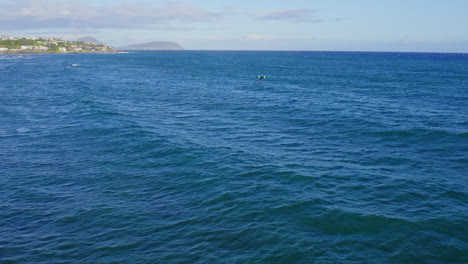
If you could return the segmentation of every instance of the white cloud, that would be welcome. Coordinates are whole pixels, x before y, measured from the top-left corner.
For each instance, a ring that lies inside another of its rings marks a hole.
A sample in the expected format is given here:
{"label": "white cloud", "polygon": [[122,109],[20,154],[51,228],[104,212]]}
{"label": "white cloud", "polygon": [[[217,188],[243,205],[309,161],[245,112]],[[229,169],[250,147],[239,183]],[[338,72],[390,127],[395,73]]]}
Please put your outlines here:
{"label": "white cloud", "polygon": [[316,13],[316,11],[308,9],[280,9],[278,10],[272,10],[264,12],[259,13],[255,15],[256,18],[262,20],[278,20],[301,21],[308,21],[313,20],[317,22],[318,22],[318,20],[312,18],[312,15]]}
{"label": "white cloud", "polygon": [[273,40],[278,39],[273,37],[257,34],[248,34],[245,38],[245,39],[250,40],[258,41],[259,40]]}
{"label": "white cloud", "polygon": [[40,28],[44,29],[63,28],[106,28],[110,29],[121,28],[156,28],[173,27],[172,23],[181,22],[187,22],[191,23],[202,22],[210,22],[217,21],[222,14],[209,11],[190,4],[171,2],[157,5],[145,3],[125,3],[110,5],[103,7],[99,7],[93,6],[84,1],[70,0],[61,1],[57,0],[8,0],[0,5],[0,25],[5,29],[27,29]]}

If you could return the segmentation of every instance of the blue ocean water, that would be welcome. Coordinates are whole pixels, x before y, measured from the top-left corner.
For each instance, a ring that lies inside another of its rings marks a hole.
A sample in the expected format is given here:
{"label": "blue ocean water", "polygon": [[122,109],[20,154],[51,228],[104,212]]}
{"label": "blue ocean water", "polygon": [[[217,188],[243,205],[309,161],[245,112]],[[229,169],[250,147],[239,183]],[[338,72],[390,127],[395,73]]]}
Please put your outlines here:
{"label": "blue ocean water", "polygon": [[[0,55],[0,263],[468,263],[468,54],[313,52],[159,51],[122,54]],[[259,84],[256,75],[267,75]]]}

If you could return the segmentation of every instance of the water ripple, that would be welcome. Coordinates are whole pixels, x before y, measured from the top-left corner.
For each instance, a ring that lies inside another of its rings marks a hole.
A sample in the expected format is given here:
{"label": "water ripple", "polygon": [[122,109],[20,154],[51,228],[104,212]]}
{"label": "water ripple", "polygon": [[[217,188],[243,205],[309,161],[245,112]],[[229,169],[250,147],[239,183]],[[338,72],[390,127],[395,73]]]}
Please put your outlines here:
{"label": "water ripple", "polygon": [[[0,56],[0,78],[10,86],[0,86],[0,171],[2,188],[0,192],[0,263],[173,263],[368,263],[468,263],[467,218],[468,184],[465,177],[468,158],[466,91],[468,80],[463,77],[467,56],[448,54],[285,52],[194,52],[137,52],[117,55],[81,54],[30,56]],[[260,85],[254,78],[259,71],[269,75]],[[83,66],[67,68],[71,63]]]}

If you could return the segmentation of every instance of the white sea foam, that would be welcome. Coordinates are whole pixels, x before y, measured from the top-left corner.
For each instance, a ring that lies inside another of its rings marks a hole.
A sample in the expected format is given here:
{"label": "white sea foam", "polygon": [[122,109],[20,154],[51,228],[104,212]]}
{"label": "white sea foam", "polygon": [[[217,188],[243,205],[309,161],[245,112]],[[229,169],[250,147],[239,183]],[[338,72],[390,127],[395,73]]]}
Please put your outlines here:
{"label": "white sea foam", "polygon": [[20,133],[25,133],[30,131],[30,129],[25,127],[19,127],[21,128],[17,128],[16,131]]}

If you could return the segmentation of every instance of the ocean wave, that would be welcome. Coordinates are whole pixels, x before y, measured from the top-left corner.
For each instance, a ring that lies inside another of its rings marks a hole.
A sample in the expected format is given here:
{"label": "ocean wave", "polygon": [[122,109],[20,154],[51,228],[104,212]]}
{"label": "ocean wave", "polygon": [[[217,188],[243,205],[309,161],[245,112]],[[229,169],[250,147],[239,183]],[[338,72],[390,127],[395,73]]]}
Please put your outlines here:
{"label": "ocean wave", "polygon": [[[53,262],[94,262],[279,263],[427,263],[465,263],[467,258],[466,167],[467,161],[465,85],[460,77],[460,60],[433,59],[410,54],[315,53],[193,52],[178,53],[150,52],[113,56],[92,54],[48,55],[6,60],[2,55],[1,86],[0,172],[2,185],[0,211],[0,262],[48,263]],[[257,72],[271,76],[258,85]],[[72,63],[85,66],[66,70]],[[297,69],[306,74],[297,77]]]}

